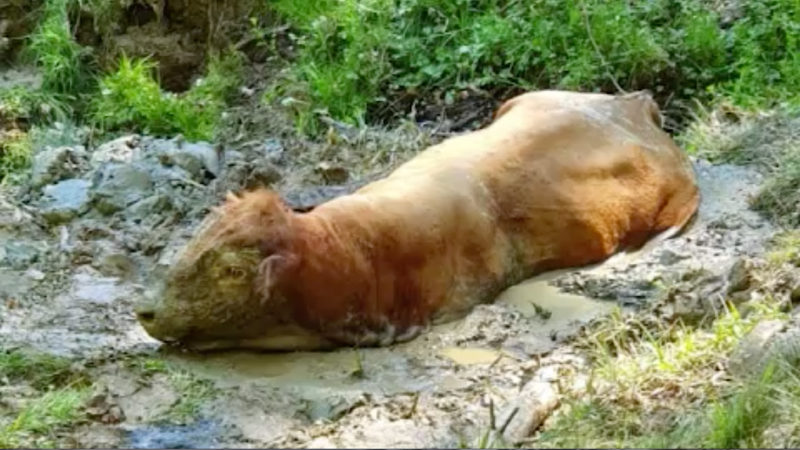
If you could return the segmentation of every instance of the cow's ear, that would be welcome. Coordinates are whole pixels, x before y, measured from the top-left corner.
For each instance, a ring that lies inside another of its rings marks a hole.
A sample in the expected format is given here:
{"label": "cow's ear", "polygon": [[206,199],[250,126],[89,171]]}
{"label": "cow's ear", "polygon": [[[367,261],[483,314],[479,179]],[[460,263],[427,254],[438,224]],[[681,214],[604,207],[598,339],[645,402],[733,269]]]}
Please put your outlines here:
{"label": "cow's ear", "polygon": [[508,112],[513,107],[518,103],[518,97],[514,97],[508,100],[507,100],[497,109],[493,119],[495,121]]}
{"label": "cow's ear", "polygon": [[287,252],[281,252],[272,254],[263,259],[259,265],[258,270],[258,276],[259,288],[264,299],[268,299],[270,294],[275,286],[286,274],[290,270],[296,267],[299,258],[294,254]]}

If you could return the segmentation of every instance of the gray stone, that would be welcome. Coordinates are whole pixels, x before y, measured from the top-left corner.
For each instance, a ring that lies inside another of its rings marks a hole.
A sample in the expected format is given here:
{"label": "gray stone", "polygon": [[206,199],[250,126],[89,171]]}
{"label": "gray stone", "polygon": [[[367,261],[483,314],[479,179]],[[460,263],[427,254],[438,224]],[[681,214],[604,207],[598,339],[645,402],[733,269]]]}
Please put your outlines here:
{"label": "gray stone", "polygon": [[315,167],[315,171],[320,175],[326,184],[342,184],[348,181],[349,177],[349,172],[344,167],[332,165],[326,162],[321,162]]}
{"label": "gray stone", "polygon": [[119,277],[124,278],[128,277],[135,271],[135,263],[127,252],[111,243],[106,242],[102,242],[98,244],[100,249],[96,252],[91,265],[105,276]]}
{"label": "gray stone", "polygon": [[510,416],[511,419],[503,433],[503,437],[508,443],[518,444],[531,435],[557,407],[559,403],[559,397],[554,387],[549,382],[533,380],[527,383],[516,398],[510,403],[498,417],[499,421],[507,421]]}
{"label": "gray stone", "polygon": [[776,335],[785,329],[786,323],[781,320],[765,320],[758,323],[739,343],[729,360],[729,367],[732,373],[739,375],[744,375],[756,373],[762,368],[767,356],[770,344]]}
{"label": "gray stone", "polygon": [[29,266],[37,261],[42,250],[40,247],[28,242],[16,240],[9,240],[0,247],[0,263],[11,268],[19,270],[27,269]]}
{"label": "gray stone", "polygon": [[91,157],[91,163],[93,167],[97,167],[105,163],[113,162],[120,163],[128,163],[132,162],[139,152],[139,145],[141,138],[137,135],[128,135],[116,139],[103,144],[93,151]]}
{"label": "gray stone", "polygon": [[151,174],[144,166],[136,164],[120,164],[110,163],[102,166],[95,176],[92,195],[95,208],[103,214],[109,215],[126,208],[150,195],[153,188],[153,180]]}
{"label": "gray stone", "polygon": [[266,160],[273,163],[277,163],[282,162],[285,154],[285,149],[280,140],[276,138],[271,138],[264,141],[262,149],[262,153]]}
{"label": "gray stone", "polygon": [[31,185],[36,188],[75,176],[85,168],[87,155],[85,149],[81,146],[70,147],[65,145],[64,147],[50,148],[45,149],[37,153],[33,159]]}
{"label": "gray stone", "polygon": [[126,216],[131,219],[137,220],[141,220],[154,215],[160,215],[173,208],[173,203],[167,195],[161,194],[154,194],[135,203],[126,210]]}
{"label": "gray stone", "polygon": [[264,163],[253,168],[247,177],[245,185],[246,188],[251,188],[259,186],[269,187],[278,182],[282,179],[282,175],[279,169],[275,166],[269,163]]}
{"label": "gray stone", "polygon": [[752,282],[752,275],[753,265],[751,261],[741,258],[736,261],[731,268],[727,276],[728,285],[727,290],[728,294],[731,294],[749,289]]}
{"label": "gray stone", "polygon": [[194,143],[182,142],[184,143],[177,142],[176,145],[168,147],[162,150],[159,155],[159,159],[163,164],[168,166],[175,165],[185,170],[196,180],[203,180],[208,172],[215,177],[219,177],[221,170],[220,152],[212,145],[206,142],[198,142]]}
{"label": "gray stone", "polygon": [[44,196],[40,203],[40,212],[47,222],[53,225],[67,222],[89,210],[90,202],[89,189],[91,185],[89,181],[81,179],[68,179],[55,184],[44,187]]}
{"label": "gray stone", "polygon": [[673,265],[689,257],[687,255],[679,254],[675,252],[668,249],[664,249],[661,253],[659,257],[659,262],[666,266]]}
{"label": "gray stone", "polygon": [[18,206],[9,201],[3,197],[4,194],[0,193],[0,229],[15,229],[20,227],[24,224],[33,222],[31,215]]}

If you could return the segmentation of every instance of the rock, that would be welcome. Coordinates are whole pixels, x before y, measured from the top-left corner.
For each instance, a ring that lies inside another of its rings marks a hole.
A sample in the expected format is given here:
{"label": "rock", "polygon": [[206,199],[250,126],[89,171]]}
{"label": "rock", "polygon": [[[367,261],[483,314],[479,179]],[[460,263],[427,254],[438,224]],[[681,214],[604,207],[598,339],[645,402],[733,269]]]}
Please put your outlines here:
{"label": "rock", "polygon": [[1,195],[0,196],[0,229],[16,229],[25,224],[33,222],[33,219],[31,215],[18,206],[13,204]]}
{"label": "rock", "polygon": [[93,167],[97,167],[105,163],[113,162],[118,163],[131,163],[135,157],[139,152],[139,144],[141,140],[140,136],[136,135],[128,135],[116,139],[103,144],[93,151],[90,162]]}
{"label": "rock", "polygon": [[67,222],[87,212],[90,207],[90,198],[89,191],[91,184],[89,181],[81,179],[68,179],[55,184],[44,187],[44,196],[40,203],[39,209],[41,214],[49,224],[55,225]]}
{"label": "rock", "polygon": [[295,210],[309,210],[316,206],[339,196],[345,195],[354,192],[359,186],[354,184],[339,186],[328,186],[306,187],[289,190],[282,193],[287,204]]}
{"label": "rock", "polygon": [[96,209],[103,214],[108,215],[124,209],[151,194],[153,187],[153,180],[151,174],[143,165],[135,164],[123,164],[109,163],[102,166],[95,175],[93,185],[92,198]]}
{"label": "rock", "polygon": [[559,402],[558,394],[553,386],[548,382],[534,380],[525,385],[517,397],[505,409],[504,413],[499,416],[499,420],[504,421],[514,412],[514,415],[503,433],[503,437],[508,443],[518,444],[530,436],[558,406]]}
{"label": "rock", "polygon": [[221,151],[219,151],[213,146],[206,142],[189,143],[185,142],[175,142],[175,145],[165,148],[159,155],[159,159],[162,164],[169,166],[175,165],[183,169],[190,174],[193,179],[198,180],[204,180],[209,173],[214,178],[219,177],[221,170]]}
{"label": "rock", "polygon": [[344,167],[338,166],[334,166],[326,162],[321,162],[315,167],[315,171],[322,177],[326,184],[341,184],[346,182],[349,178],[349,172]]}
{"label": "rock", "polygon": [[682,260],[689,258],[689,255],[679,254],[668,249],[664,249],[661,253],[659,257],[659,262],[666,266],[674,265]]}
{"label": "rock", "polygon": [[86,165],[86,150],[81,146],[70,147],[64,146],[62,147],[44,149],[36,154],[33,160],[31,185],[36,188],[78,175],[80,171],[84,170]]}
{"label": "rock", "polygon": [[326,437],[317,437],[310,441],[305,445],[305,448],[313,449],[317,449],[340,448],[332,441]]}
{"label": "rock", "polygon": [[752,281],[752,275],[753,265],[751,261],[747,259],[741,258],[734,263],[729,272],[727,278],[728,283],[727,292],[729,294],[740,292],[750,288]]}
{"label": "rock", "polygon": [[168,196],[163,194],[154,194],[134,204],[126,210],[126,216],[131,219],[140,221],[145,219],[145,218],[163,214],[172,209],[174,205]]}
{"label": "rock", "polygon": [[278,168],[272,164],[265,162],[253,168],[247,176],[245,183],[245,187],[249,189],[259,186],[269,187],[278,182],[282,179],[282,174]]}
{"label": "rock", "polygon": [[22,270],[27,268],[38,260],[40,253],[43,249],[29,242],[18,240],[9,240],[0,246],[0,264],[8,266],[14,269]]}
{"label": "rock", "polygon": [[135,263],[128,253],[109,242],[102,242],[98,244],[100,248],[95,254],[91,265],[98,270],[104,276],[118,277],[125,278],[130,276],[134,271],[135,267]]}
{"label": "rock", "polygon": [[24,274],[28,279],[35,281],[40,281],[46,278],[46,274],[38,270],[33,268],[29,268]]}
{"label": "rock", "polygon": [[269,162],[275,164],[279,164],[283,162],[285,155],[285,149],[283,145],[279,139],[275,138],[270,138],[265,140],[262,147],[261,152],[264,158]]}
{"label": "rock", "polygon": [[[687,324],[696,324],[715,317],[725,309],[724,303],[726,299],[725,285],[726,281],[722,276],[704,269],[684,273],[678,281],[665,292],[654,308],[656,315],[670,322],[681,320]],[[745,300],[740,297],[737,301]]]}
{"label": "rock", "polygon": [[729,367],[732,373],[739,375],[744,375],[756,373],[759,369],[763,367],[771,340],[786,327],[786,322],[779,320],[765,320],[758,323],[739,343],[729,360]]}

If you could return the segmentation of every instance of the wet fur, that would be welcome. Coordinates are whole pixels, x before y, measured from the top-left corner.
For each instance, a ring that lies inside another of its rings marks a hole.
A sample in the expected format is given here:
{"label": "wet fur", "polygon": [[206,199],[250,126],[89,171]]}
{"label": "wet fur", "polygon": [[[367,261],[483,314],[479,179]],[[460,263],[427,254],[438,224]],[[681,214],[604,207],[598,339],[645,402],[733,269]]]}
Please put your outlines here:
{"label": "wet fur", "polygon": [[[646,93],[620,97],[544,90],[512,98],[498,110],[495,121],[487,128],[447,140],[424,151],[387,177],[304,213],[292,212],[276,193],[262,189],[231,197],[204,222],[172,272],[190,272],[204,255],[221,246],[259,250],[262,259],[253,277],[251,307],[257,311],[252,328],[264,333],[228,341],[228,346],[264,347],[257,342],[272,342],[270,349],[295,342],[321,347],[345,344],[384,345],[416,336],[431,323],[459,318],[479,303],[492,301],[504,289],[541,271],[598,263],[623,248],[638,247],[658,233],[683,227],[698,208],[699,194],[689,160],[661,128],[658,107]],[[278,330],[288,325],[308,335],[283,340]]]}

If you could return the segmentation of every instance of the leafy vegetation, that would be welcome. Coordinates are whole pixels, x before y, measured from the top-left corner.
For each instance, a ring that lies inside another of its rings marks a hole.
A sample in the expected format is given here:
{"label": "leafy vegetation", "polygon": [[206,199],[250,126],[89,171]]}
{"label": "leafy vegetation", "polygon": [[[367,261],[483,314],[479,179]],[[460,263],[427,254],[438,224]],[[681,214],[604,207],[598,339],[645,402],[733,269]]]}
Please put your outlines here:
{"label": "leafy vegetation", "polygon": [[61,427],[73,424],[80,418],[79,412],[88,395],[88,390],[84,387],[67,387],[61,389],[50,391],[39,397],[32,400],[21,410],[13,421],[5,426],[0,426],[0,447],[5,448],[34,447],[39,448],[58,447],[54,433]]}
{"label": "leafy vegetation", "polygon": [[42,75],[42,89],[46,92],[74,97],[84,92],[91,87],[90,53],[88,49],[79,45],[74,38],[68,14],[69,0],[50,0],[45,2],[43,16],[37,28],[32,35],[27,49],[31,58],[39,68]]}
{"label": "leafy vegetation", "polygon": [[0,382],[26,383],[37,392],[25,401],[22,406],[9,421],[4,421],[0,416],[0,448],[27,447],[57,447],[56,433],[62,427],[74,424],[80,417],[80,410],[89,394],[89,383],[84,374],[73,369],[69,360],[48,355],[28,353],[19,351],[0,351]]}
{"label": "leafy vegetation", "polygon": [[769,110],[750,111],[727,104],[723,104],[710,111],[702,110],[679,139],[689,152],[716,162],[758,165],[768,176],[752,203],[754,207],[782,225],[793,227],[800,226],[800,192],[797,188],[800,184],[800,108],[788,104]]}
{"label": "leafy vegetation", "polygon": [[[595,367],[587,394],[569,400],[551,426],[539,436],[536,446],[584,448],[614,447],[627,448],[678,447],[725,448],[767,445],[764,434],[769,427],[787,422],[779,416],[791,408],[800,408],[800,396],[795,393],[789,404],[778,408],[777,403],[786,401],[785,391],[800,374],[800,369],[780,359],[766,365],[765,371],[754,378],[742,380],[731,379],[725,372],[725,363],[742,338],[761,320],[787,318],[776,303],[765,298],[744,317],[732,306],[707,328],[692,329],[679,325],[644,324],[635,318],[614,314],[587,336],[584,343],[595,361]],[[800,433],[792,438],[800,439]]]}
{"label": "leafy vegetation", "polygon": [[796,25],[800,7],[794,0],[770,0],[763,2],[743,2],[741,14],[730,27],[707,2],[699,0],[662,0],[651,2],[630,2],[623,0],[582,0],[574,2],[547,0],[528,2],[493,0],[357,0],[302,2],[277,0],[273,7],[298,30],[298,54],[291,74],[279,89],[297,114],[300,126],[307,126],[313,114],[326,113],[341,121],[358,122],[377,103],[387,102],[388,93],[428,95],[440,91],[451,93],[464,88],[505,89],[559,88],[588,90],[651,89],[664,97],[709,99],[711,94],[727,96],[740,105],[753,106],[797,97],[797,81],[800,77]]}
{"label": "leafy vegetation", "polygon": [[123,56],[116,71],[104,77],[100,82],[100,94],[93,99],[90,108],[92,120],[103,130],[141,130],[147,133],[161,135],[183,134],[188,139],[211,139],[226,100],[239,82],[241,60],[234,53],[226,57],[215,57],[211,59],[206,76],[200,80],[187,92],[180,95],[163,91],[153,76],[154,65],[146,59],[133,60]]}

